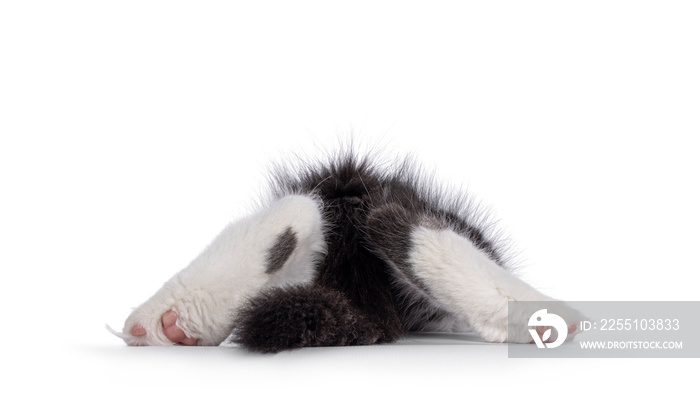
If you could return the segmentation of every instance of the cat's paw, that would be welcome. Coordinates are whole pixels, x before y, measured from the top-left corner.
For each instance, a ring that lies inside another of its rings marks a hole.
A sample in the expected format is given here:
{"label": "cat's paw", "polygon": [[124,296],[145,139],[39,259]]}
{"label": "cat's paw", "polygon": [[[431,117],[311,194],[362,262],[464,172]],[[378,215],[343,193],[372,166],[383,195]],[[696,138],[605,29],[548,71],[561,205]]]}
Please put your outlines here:
{"label": "cat's paw", "polygon": [[[535,343],[538,341],[545,343],[551,342],[558,338],[557,331],[558,331],[555,327],[549,326],[536,326],[530,328],[534,330],[534,333],[530,331],[531,339],[528,343]],[[567,324],[567,335],[566,340],[571,340],[575,335],[578,331],[578,324]],[[537,337],[537,341],[536,341],[534,337]]]}
{"label": "cat's paw", "polygon": [[579,323],[582,319],[581,313],[561,301],[547,301],[543,302],[523,303],[513,306],[514,310],[509,315],[508,342],[517,343],[536,343],[540,346],[544,343],[554,343],[559,344],[565,340],[571,341],[580,330]]}
{"label": "cat's paw", "polygon": [[[197,344],[197,338],[189,337],[186,335],[184,331],[177,326],[177,313],[173,310],[169,310],[161,316],[161,327],[156,329],[156,331],[162,330],[163,335],[173,344],[178,345],[183,345],[192,346]],[[148,332],[144,326],[140,323],[136,323],[131,325],[127,332],[129,336],[133,338],[130,343],[127,341],[130,345],[149,345]]]}
{"label": "cat's paw", "polygon": [[154,345],[158,346],[177,345],[219,345],[232,330],[232,308],[235,303],[231,298],[229,291],[220,290],[216,287],[189,289],[175,279],[169,282],[150,299],[133,311],[126,320],[122,333],[116,333],[130,346]]}
{"label": "cat's paw", "polygon": [[198,339],[193,337],[188,337],[182,329],[177,326],[177,314],[174,310],[170,310],[161,316],[161,324],[165,335],[171,342],[182,345],[192,346],[197,344]]}
{"label": "cat's paw", "polygon": [[[582,318],[580,312],[572,308],[565,303],[541,296],[546,300],[510,303],[510,305],[502,304],[489,315],[472,317],[470,322],[478,334],[488,342],[503,343],[538,343],[559,341],[559,331],[566,334],[561,341],[573,339],[580,329],[579,324]],[[507,310],[509,306],[513,308],[511,311]]]}

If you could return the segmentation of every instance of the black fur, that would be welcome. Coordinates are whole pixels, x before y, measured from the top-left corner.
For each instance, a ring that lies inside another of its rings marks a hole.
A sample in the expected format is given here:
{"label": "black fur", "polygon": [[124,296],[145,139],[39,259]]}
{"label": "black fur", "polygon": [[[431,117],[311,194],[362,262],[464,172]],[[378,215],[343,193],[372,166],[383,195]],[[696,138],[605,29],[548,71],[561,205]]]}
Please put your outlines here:
{"label": "black fur", "polygon": [[251,350],[259,352],[278,352],[285,349],[319,346],[365,345],[377,342],[382,335],[382,331],[375,322],[369,319],[351,305],[350,301],[340,292],[321,286],[275,288],[251,300],[246,307],[239,311],[238,325],[234,331],[235,340]]}
{"label": "black fur", "polygon": [[290,257],[297,245],[297,237],[291,227],[288,227],[285,232],[279,235],[275,244],[268,250],[266,273],[270,274],[282,268],[287,259]]}
{"label": "black fur", "polygon": [[478,211],[464,194],[452,198],[447,191],[421,176],[420,171],[408,159],[384,170],[366,158],[360,159],[350,152],[324,163],[295,170],[279,169],[273,176],[274,194],[279,197],[289,194],[316,194],[321,198],[327,227],[325,233],[328,253],[317,267],[317,276],[313,286],[270,290],[257,296],[242,310],[234,330],[234,340],[254,351],[273,352],[305,346],[357,345],[394,341],[407,331],[425,329],[447,317],[448,313],[431,303],[429,290],[411,277],[407,260],[410,247],[410,231],[419,224],[434,228],[449,228],[467,238],[499,264],[504,265],[503,257],[493,240],[489,238]]}

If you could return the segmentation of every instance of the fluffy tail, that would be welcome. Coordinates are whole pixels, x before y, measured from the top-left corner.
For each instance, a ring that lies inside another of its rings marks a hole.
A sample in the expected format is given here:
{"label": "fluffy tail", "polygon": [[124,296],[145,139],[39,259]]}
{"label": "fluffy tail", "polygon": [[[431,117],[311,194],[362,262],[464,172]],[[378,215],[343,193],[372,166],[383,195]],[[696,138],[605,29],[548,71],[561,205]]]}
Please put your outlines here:
{"label": "fluffy tail", "polygon": [[328,288],[316,286],[295,286],[297,287],[273,288],[253,298],[239,313],[233,333],[233,341],[255,352],[275,353],[283,350],[305,347],[328,346],[364,345],[377,343],[383,336],[381,329],[360,311],[353,307],[342,293]]}

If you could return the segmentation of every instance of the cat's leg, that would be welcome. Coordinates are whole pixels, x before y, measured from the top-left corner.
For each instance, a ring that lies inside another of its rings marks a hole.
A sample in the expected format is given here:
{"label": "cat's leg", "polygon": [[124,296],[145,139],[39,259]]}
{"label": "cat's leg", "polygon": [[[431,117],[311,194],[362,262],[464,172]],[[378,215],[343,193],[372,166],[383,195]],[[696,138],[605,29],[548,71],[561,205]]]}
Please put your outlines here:
{"label": "cat's leg", "polygon": [[[430,218],[422,218],[395,204],[389,204],[372,210],[368,220],[368,235],[379,253],[394,267],[396,278],[401,289],[409,292],[408,297],[412,296],[421,299],[421,303],[430,302],[433,308],[471,327],[486,340],[492,342],[531,342],[532,338],[527,331],[528,316],[517,317],[525,323],[509,339],[508,324],[508,301],[553,301],[553,299],[541,293],[515,276],[492,259],[487,252],[479,249],[472,240],[456,232],[443,222]],[[562,306],[563,311],[558,311],[569,325],[569,331],[573,331],[578,318],[577,312]],[[544,331],[539,327],[540,336]]]}
{"label": "cat's leg", "polygon": [[312,282],[316,263],[325,250],[321,202],[311,196],[290,195],[276,201],[267,208],[256,214],[231,224],[195,259],[184,269],[172,278],[154,295],[127,318],[122,336],[129,345],[218,345],[230,334],[235,317],[235,312],[248,298],[267,288]]}

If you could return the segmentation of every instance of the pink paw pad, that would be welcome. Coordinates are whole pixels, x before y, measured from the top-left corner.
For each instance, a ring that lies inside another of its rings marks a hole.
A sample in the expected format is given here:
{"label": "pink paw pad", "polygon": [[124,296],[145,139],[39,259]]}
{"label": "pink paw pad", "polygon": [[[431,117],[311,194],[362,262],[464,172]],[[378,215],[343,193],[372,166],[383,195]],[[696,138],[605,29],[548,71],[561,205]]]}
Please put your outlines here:
{"label": "pink paw pad", "polygon": [[138,324],[136,325],[135,325],[131,328],[130,333],[133,336],[138,337],[146,335],[146,331],[144,327]]}
{"label": "pink paw pad", "polygon": [[178,344],[190,346],[196,345],[198,339],[187,337],[185,333],[180,328],[176,326],[177,318],[177,314],[175,311],[171,310],[162,315],[161,320],[163,331],[167,338],[171,341]]}
{"label": "pink paw pad", "polygon": [[[161,316],[161,321],[163,332],[168,339],[174,343],[182,345],[192,346],[196,344],[198,340],[195,338],[188,338],[180,328],[176,326],[177,318],[177,312],[170,310]],[[138,337],[143,337],[147,335],[146,329],[141,324],[136,324],[131,327],[129,332],[131,336]]]}

